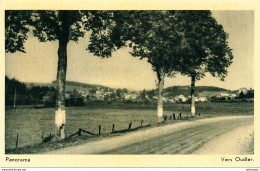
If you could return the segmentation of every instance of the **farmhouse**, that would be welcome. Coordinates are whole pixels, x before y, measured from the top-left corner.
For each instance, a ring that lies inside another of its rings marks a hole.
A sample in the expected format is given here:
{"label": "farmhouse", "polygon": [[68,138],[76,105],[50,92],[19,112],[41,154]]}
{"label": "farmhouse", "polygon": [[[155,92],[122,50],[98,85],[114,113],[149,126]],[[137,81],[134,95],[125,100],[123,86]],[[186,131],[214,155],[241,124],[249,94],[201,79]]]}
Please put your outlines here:
{"label": "farmhouse", "polygon": [[167,102],[168,100],[168,98],[164,97],[163,98],[163,102]]}
{"label": "farmhouse", "polygon": [[70,98],[70,94],[69,93],[65,93],[65,99],[69,99]]}
{"label": "farmhouse", "polygon": [[127,94],[124,96],[125,100],[130,100],[138,98],[137,97],[137,95],[135,94]]}
{"label": "farmhouse", "polygon": [[153,96],[153,99],[158,100],[158,97],[157,96]]}
{"label": "farmhouse", "polygon": [[173,99],[175,99],[175,101],[180,102],[186,102],[187,100],[187,99],[184,95],[180,94],[182,95],[177,96]]}
{"label": "farmhouse", "polygon": [[102,95],[104,93],[103,89],[99,89],[101,90],[97,90],[96,93],[97,97],[99,95]]}
{"label": "farmhouse", "polygon": [[219,93],[221,94],[217,96],[217,98],[226,99],[226,100],[235,99],[237,96],[237,94],[233,93],[231,94],[227,92],[221,92],[223,93]]}
{"label": "farmhouse", "polygon": [[235,94],[231,94],[228,96],[232,99],[236,98],[238,96]]}
{"label": "farmhouse", "polygon": [[113,93],[109,91],[110,92],[105,92],[104,95],[111,95]]}
{"label": "farmhouse", "polygon": [[195,102],[203,102],[207,101],[207,98],[205,97],[195,97]]}
{"label": "farmhouse", "polygon": [[220,97],[229,97],[229,93],[223,92],[224,93],[220,93]]}

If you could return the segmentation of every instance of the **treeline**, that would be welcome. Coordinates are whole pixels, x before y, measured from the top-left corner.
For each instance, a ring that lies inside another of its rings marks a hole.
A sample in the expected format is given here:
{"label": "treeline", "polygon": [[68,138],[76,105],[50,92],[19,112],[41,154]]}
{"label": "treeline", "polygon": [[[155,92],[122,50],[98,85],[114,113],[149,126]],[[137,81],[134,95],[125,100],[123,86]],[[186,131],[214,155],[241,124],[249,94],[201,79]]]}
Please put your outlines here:
{"label": "treeline", "polygon": [[[97,87],[103,88],[107,88],[107,87],[100,85],[90,84],[78,82],[72,81],[66,81],[66,86],[73,86],[85,88],[95,89]],[[55,85],[57,84],[57,80],[52,81],[52,84]]]}
{"label": "treeline", "polygon": [[25,84],[20,82],[17,80],[13,78],[14,79],[9,79],[6,75],[5,80],[5,104],[6,106],[11,105],[34,105],[43,104],[44,102],[43,97],[47,95],[48,95],[53,98],[52,99],[52,100],[47,103],[53,103],[55,104],[56,93],[56,89],[54,87],[42,86],[34,86],[30,88],[27,88]]}
{"label": "treeline", "polygon": [[249,98],[254,98],[254,90],[250,90],[245,93],[242,91],[240,92],[239,97],[240,99]]}
{"label": "treeline", "polygon": [[[25,84],[15,79],[9,79],[6,75],[5,80],[5,104],[6,106],[27,105],[42,105],[50,107],[54,107],[55,105],[57,93],[56,89],[54,87],[42,86],[35,86],[28,88],[27,88]],[[65,105],[68,106],[80,106],[84,105],[84,100],[82,96],[75,91],[71,92],[70,93],[70,97],[65,100]]]}
{"label": "treeline", "polygon": [[[171,97],[177,96],[181,94],[185,96],[189,96],[191,92],[190,93],[191,89],[190,86],[172,86],[164,89],[164,93],[168,95],[166,96],[173,96]],[[217,92],[228,91],[227,89],[211,86],[197,86],[196,89],[195,96],[196,96],[200,95],[198,94],[205,91]]]}

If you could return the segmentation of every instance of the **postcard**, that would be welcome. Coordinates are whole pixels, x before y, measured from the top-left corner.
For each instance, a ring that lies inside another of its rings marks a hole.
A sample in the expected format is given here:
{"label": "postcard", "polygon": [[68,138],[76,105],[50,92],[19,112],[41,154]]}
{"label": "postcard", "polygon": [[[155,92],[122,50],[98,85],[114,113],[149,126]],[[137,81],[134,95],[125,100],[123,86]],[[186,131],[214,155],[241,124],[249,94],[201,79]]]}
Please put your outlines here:
{"label": "postcard", "polygon": [[193,167],[237,167],[254,168],[260,166],[259,131],[259,65],[260,44],[259,31],[259,1],[209,1],[194,0],[182,1],[114,0],[110,1],[102,0],[95,1],[85,0],[76,1],[70,0],[41,1],[37,0],[2,0],[0,9],[1,86],[1,168],[58,167],[174,167],[188,168]]}

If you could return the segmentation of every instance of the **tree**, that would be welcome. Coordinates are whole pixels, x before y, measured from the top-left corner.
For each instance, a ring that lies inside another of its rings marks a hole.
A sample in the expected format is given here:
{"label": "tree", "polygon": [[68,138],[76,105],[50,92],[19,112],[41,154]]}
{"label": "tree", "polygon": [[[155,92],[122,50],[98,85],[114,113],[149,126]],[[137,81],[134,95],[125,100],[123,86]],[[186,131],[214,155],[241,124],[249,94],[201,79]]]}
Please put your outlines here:
{"label": "tree", "polygon": [[[67,10],[53,11],[44,10],[34,11],[13,11],[6,11],[5,19],[6,19],[5,31],[6,39],[6,52],[10,52],[13,53],[17,51],[25,52],[23,44],[27,38],[27,34],[30,30],[41,42],[52,41],[58,41],[58,56],[57,79],[57,86],[56,109],[55,118],[56,130],[56,134],[62,138],[65,138],[65,122],[66,118],[65,109],[65,87],[67,67],[67,45],[69,41],[73,41],[77,42],[79,38],[84,36],[85,31],[93,30],[90,37],[91,41],[88,49],[91,49],[92,45],[102,45],[101,43],[92,39],[92,37],[103,37],[107,35],[103,33],[104,28],[107,32],[114,27],[109,23],[113,20],[107,20],[111,15],[109,11],[71,11]],[[106,48],[101,51],[93,49],[99,56],[106,57],[111,56],[111,51],[115,49],[116,44],[114,44],[109,41],[108,43],[110,48]]]}
{"label": "tree", "polygon": [[247,98],[254,98],[254,90],[251,89],[247,92],[246,97]]}
{"label": "tree", "polygon": [[57,92],[55,88],[54,87],[50,87],[48,91],[46,92],[45,97],[44,95],[42,101],[44,105],[50,107],[54,107],[55,105],[56,98],[57,96]]}
{"label": "tree", "polygon": [[[152,69],[156,72],[158,80],[158,105],[157,110],[158,122],[163,121],[163,94],[164,80],[165,76],[172,76],[175,72],[174,66],[171,62],[171,55],[175,55],[175,48],[179,38],[174,26],[174,15],[175,11],[114,11],[106,18],[105,23],[99,22],[101,28],[105,28],[101,31],[93,30],[94,34],[92,34],[91,41],[99,43],[93,43],[89,46],[89,50],[97,56],[100,56],[107,57],[111,56],[112,51],[117,50],[111,47],[119,48],[123,46],[128,46],[133,49],[131,52],[132,56],[142,59],[146,58],[148,62],[152,65]],[[98,21],[101,20],[96,16],[94,19]]]}
{"label": "tree", "polygon": [[[5,105],[13,105],[15,108],[15,104],[23,104],[25,102],[25,98],[27,93],[27,89],[24,83],[18,82],[20,81],[13,79],[9,79],[6,75],[5,77]],[[20,98],[18,99],[17,96],[22,98]]]}
{"label": "tree", "polygon": [[91,89],[90,88],[89,93],[95,94],[96,93],[96,89]]}
{"label": "tree", "polygon": [[49,90],[49,87],[45,86],[34,86],[32,87],[28,90],[27,97],[28,95],[27,100],[29,104],[37,104],[41,103],[42,100],[45,95]]}
{"label": "tree", "polygon": [[113,91],[110,95],[111,100],[115,100],[116,99],[116,95]]}
{"label": "tree", "polygon": [[178,70],[182,75],[186,75],[191,77],[191,114],[195,116],[195,81],[200,79],[204,77],[206,72],[208,72],[214,77],[219,77],[223,81],[227,73],[227,68],[231,65],[233,57],[232,52],[227,42],[228,36],[223,29],[223,27],[217,23],[215,19],[211,15],[211,11],[177,11],[175,16],[175,20],[176,26],[177,31],[181,37],[176,53],[172,59],[173,63],[177,64]]}
{"label": "tree", "polygon": [[147,93],[145,89],[141,91],[140,94],[140,98],[143,100],[147,99],[146,98]]}
{"label": "tree", "polygon": [[154,99],[153,98],[155,94],[155,90],[149,90],[151,91],[147,91],[147,94],[150,99]]}
{"label": "tree", "polygon": [[152,65],[152,69],[156,72],[158,80],[158,99],[157,114],[158,122],[163,121],[163,94],[164,82],[165,76],[172,76],[176,73],[175,66],[171,61],[171,56],[175,54],[175,48],[179,38],[175,28],[174,22],[174,17],[175,11],[138,11],[133,14],[133,23],[131,23],[131,31],[129,36],[132,43],[128,45],[134,49],[131,53],[134,57],[140,57],[140,59],[146,58],[148,62]]}
{"label": "tree", "polygon": [[128,94],[128,91],[125,87],[122,91],[126,94],[127,92]]}
{"label": "tree", "polygon": [[29,30],[28,22],[29,20],[29,16],[31,15],[29,11],[12,11],[6,10],[5,13],[5,52],[8,53],[13,53],[19,51],[25,53],[24,48],[24,43],[27,39],[28,38],[27,34]]}
{"label": "tree", "polygon": [[246,97],[246,96],[242,90],[239,95],[240,100],[241,99]]}
{"label": "tree", "polygon": [[122,89],[118,88],[116,91],[116,96],[120,98],[123,97],[124,92],[123,91]]}

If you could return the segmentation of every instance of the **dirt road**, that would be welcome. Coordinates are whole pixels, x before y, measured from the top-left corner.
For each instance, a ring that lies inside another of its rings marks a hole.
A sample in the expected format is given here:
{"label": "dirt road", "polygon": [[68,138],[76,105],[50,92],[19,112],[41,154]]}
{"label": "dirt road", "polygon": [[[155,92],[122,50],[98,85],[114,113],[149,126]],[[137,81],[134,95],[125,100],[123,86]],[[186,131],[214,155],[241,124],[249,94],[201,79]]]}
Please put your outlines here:
{"label": "dirt road", "polygon": [[[223,155],[228,151],[230,147],[242,145],[237,142],[239,138],[231,138],[234,132],[243,137],[248,139],[249,134],[253,131],[253,116],[231,116],[229,117],[222,117],[205,119],[188,122],[184,122],[170,125],[162,126],[130,133],[120,136],[102,139],[102,140],[91,142],[81,145],[60,149],[46,153],[44,154],[193,154],[191,153],[200,154],[207,154],[207,150],[201,150],[206,148],[210,152],[212,148],[217,148],[221,147]],[[235,154],[240,154],[242,148],[236,148],[236,150],[231,151]],[[232,131],[232,134],[227,134]],[[227,148],[225,152],[225,147]]]}

